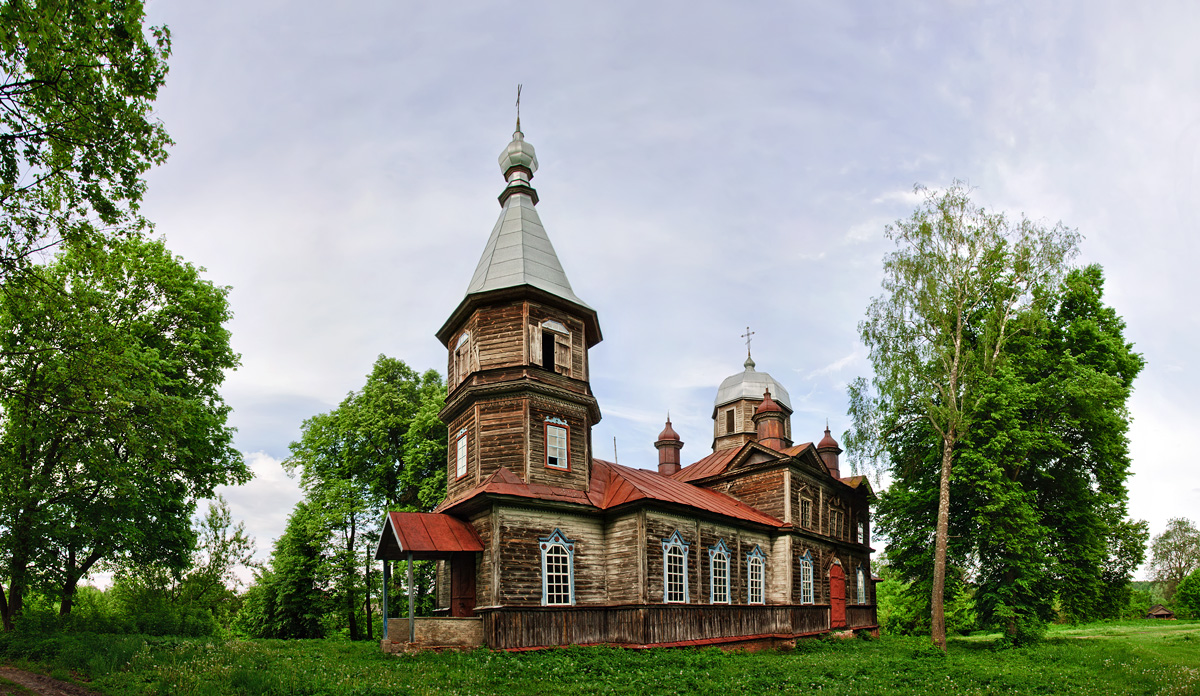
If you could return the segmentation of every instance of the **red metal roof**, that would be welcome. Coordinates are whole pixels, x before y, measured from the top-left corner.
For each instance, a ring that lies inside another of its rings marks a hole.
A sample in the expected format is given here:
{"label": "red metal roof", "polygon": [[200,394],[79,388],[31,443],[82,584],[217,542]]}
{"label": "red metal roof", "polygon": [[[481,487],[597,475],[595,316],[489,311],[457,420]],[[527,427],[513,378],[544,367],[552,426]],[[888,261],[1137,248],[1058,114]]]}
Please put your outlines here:
{"label": "red metal roof", "polygon": [[[417,557],[429,558],[434,556],[443,557],[447,554],[457,552],[476,552],[484,550],[482,543],[472,527],[459,519],[447,515],[435,513],[389,512],[385,519],[384,529],[376,555],[377,559],[385,549],[403,554],[412,553]],[[389,553],[389,557],[403,557],[394,555]]]}
{"label": "red metal roof", "polygon": [[732,448],[730,449],[720,450],[709,455],[696,462],[681,469],[671,477],[676,480],[686,482],[718,474],[724,471],[729,462],[742,448]]}
{"label": "red metal roof", "polygon": [[692,485],[648,470],[636,469],[601,460],[593,459],[593,481],[600,477],[608,477],[605,495],[601,507],[607,509],[638,500],[651,500],[678,504],[711,512],[725,516],[775,527],[783,526],[783,522],[757,510],[725,494]]}
{"label": "red metal roof", "polygon": [[442,512],[483,494],[504,495],[598,506],[598,501],[592,500],[588,493],[574,489],[555,487],[539,484],[528,484],[503,466],[477,486],[452,499],[445,500],[434,511]]}

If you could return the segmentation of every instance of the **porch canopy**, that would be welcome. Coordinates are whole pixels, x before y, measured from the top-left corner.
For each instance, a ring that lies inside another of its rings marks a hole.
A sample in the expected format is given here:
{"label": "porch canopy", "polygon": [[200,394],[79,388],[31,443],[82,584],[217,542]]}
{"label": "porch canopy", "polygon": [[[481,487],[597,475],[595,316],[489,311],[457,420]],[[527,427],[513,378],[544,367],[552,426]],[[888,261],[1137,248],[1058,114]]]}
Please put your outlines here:
{"label": "porch canopy", "polygon": [[388,512],[382,526],[380,539],[375,555],[375,560],[429,560],[446,559],[453,553],[483,551],[483,545],[473,528],[466,523],[449,515],[437,513]]}
{"label": "porch canopy", "polygon": [[456,553],[483,552],[483,544],[472,527],[459,519],[440,513],[388,512],[383,521],[379,543],[374,558],[383,561],[384,590],[382,596],[383,630],[386,641],[388,620],[387,590],[390,580],[390,560],[407,560],[408,613],[409,643],[415,642],[413,561],[447,559]]}

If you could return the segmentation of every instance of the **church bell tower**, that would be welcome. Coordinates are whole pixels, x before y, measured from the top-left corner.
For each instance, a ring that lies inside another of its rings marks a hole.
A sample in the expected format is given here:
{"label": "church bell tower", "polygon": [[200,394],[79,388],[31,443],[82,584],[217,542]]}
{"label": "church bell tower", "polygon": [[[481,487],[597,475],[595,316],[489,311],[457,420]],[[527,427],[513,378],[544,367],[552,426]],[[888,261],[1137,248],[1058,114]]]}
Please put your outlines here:
{"label": "church bell tower", "polygon": [[535,208],[539,197],[530,182],[539,167],[533,146],[525,141],[518,118],[516,132],[498,159],[507,184],[498,198],[502,209],[463,299],[436,335],[448,350],[448,397],[440,416],[448,428],[448,499],[452,499],[477,486],[503,466],[527,483],[588,490],[592,452],[591,428],[602,416],[590,388],[588,350],[602,340],[596,312],[574,294]]}

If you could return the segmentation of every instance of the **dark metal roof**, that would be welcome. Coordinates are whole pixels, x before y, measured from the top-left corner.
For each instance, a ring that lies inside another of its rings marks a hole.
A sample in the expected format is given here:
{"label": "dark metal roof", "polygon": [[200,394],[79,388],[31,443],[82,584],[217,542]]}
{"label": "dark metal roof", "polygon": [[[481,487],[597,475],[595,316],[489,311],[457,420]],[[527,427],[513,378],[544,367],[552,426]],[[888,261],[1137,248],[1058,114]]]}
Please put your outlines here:
{"label": "dark metal roof", "polygon": [[447,515],[435,513],[389,512],[385,517],[379,544],[375,555],[375,559],[403,559],[410,552],[419,559],[444,558],[455,552],[477,552],[483,550],[482,542],[472,527],[459,519]]}

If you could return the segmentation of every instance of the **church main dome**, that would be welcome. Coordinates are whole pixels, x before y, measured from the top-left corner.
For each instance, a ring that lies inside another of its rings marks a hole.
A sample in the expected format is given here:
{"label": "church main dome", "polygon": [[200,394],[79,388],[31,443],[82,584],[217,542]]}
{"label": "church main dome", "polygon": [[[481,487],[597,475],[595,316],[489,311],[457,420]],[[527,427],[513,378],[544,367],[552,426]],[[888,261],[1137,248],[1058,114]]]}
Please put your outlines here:
{"label": "church main dome", "polygon": [[789,394],[785,388],[766,372],[756,372],[754,362],[749,356],[744,364],[745,370],[727,378],[722,382],[718,390],[714,404],[714,411],[722,406],[746,398],[757,400],[761,400],[765,391],[770,391],[773,400],[786,407],[788,411],[792,411]]}

